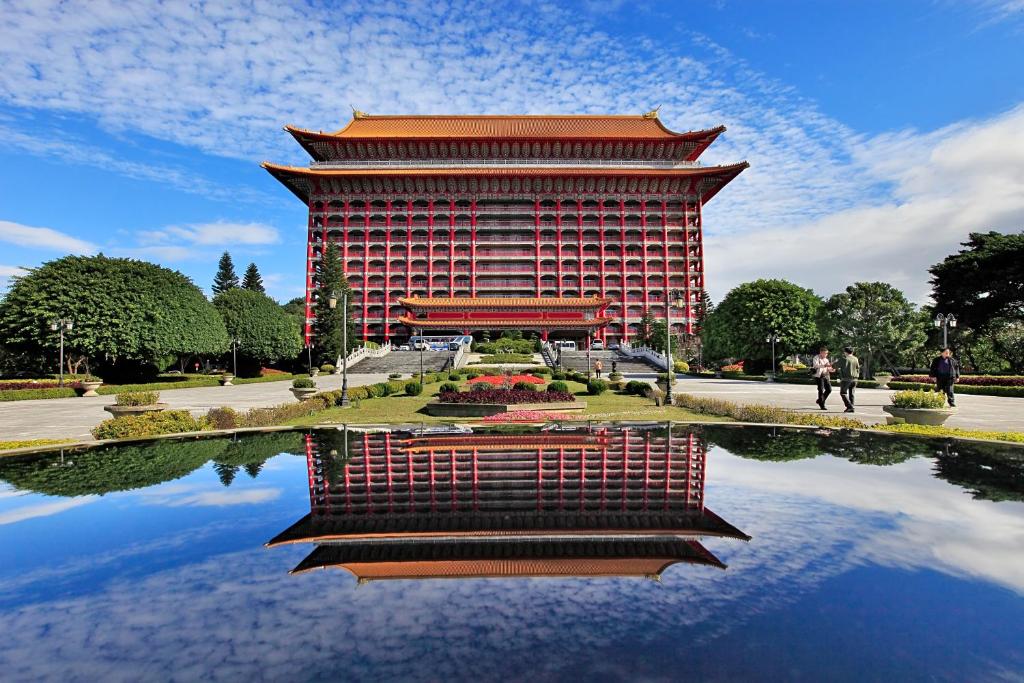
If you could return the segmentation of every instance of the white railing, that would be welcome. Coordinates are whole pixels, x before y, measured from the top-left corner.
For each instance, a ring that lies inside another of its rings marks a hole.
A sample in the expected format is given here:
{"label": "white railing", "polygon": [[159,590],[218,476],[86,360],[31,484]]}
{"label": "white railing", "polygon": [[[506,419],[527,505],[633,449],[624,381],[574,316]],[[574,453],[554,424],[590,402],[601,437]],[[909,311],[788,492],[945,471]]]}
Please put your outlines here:
{"label": "white railing", "polygon": [[[382,357],[388,354],[393,350],[390,342],[376,349],[372,349],[365,347],[360,347],[351,352],[347,359],[347,364],[349,368],[356,363],[366,358],[371,358]],[[340,369],[342,366],[342,360],[340,354],[338,360],[336,367]]]}
{"label": "white railing", "polygon": [[668,370],[669,366],[667,358],[664,354],[645,346],[633,346],[627,343],[622,343],[619,350],[622,353],[633,358],[644,358],[658,367],[664,370]]}
{"label": "white railing", "polygon": [[311,168],[350,168],[357,167],[378,168],[382,167],[411,168],[508,166],[550,167],[570,166],[577,167],[609,167],[651,169],[691,168],[700,166],[699,162],[668,160],[573,159],[501,158],[475,159],[453,159],[433,158],[428,160],[418,159],[374,160],[340,160],[316,161],[311,163]]}

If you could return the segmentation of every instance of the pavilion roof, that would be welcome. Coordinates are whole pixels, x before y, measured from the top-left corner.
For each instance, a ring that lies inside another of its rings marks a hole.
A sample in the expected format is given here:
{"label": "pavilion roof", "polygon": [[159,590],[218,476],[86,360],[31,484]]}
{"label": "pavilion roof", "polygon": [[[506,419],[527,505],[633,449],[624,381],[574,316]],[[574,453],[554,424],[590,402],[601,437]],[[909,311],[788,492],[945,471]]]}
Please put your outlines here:
{"label": "pavilion roof", "polygon": [[560,329],[569,328],[580,329],[599,328],[611,322],[613,318],[605,317],[597,317],[588,320],[582,319],[561,319],[539,318],[535,320],[523,319],[489,319],[485,320],[463,319],[417,319],[399,315],[398,322],[416,328],[460,329],[520,327],[535,324],[551,329]]}
{"label": "pavilion roof", "polygon": [[522,167],[488,166],[429,168],[381,167],[377,168],[316,168],[281,165],[263,161],[262,167],[305,202],[309,202],[312,181],[349,180],[353,182],[367,181],[371,186],[383,179],[403,184],[402,179],[408,179],[410,185],[424,179],[437,179],[441,181],[454,178],[496,178],[500,180],[518,178],[593,178],[624,179],[639,178],[685,180],[702,184],[699,193],[705,203],[724,186],[748,167],[750,163],[744,162],[721,166],[691,166],[672,168],[616,168],[575,166],[556,167]]}
{"label": "pavilion roof", "polygon": [[720,560],[698,542],[676,539],[641,539],[531,542],[527,541],[500,541],[319,545],[289,573],[297,573],[331,567],[343,568],[362,580],[433,578],[480,578],[564,576],[620,576],[657,577],[668,567],[678,562],[726,568]]}
{"label": "pavilion roof", "polygon": [[724,125],[705,130],[675,132],[663,125],[655,112],[641,115],[370,115],[356,112],[350,122],[340,130],[332,132],[313,131],[289,125],[284,128],[298,139],[312,137],[335,139],[504,139],[604,139],[681,141],[710,142],[725,130]]}
{"label": "pavilion roof", "polygon": [[527,308],[541,309],[562,308],[597,308],[608,304],[611,300],[607,298],[595,297],[563,297],[559,298],[529,297],[474,297],[470,298],[448,297],[404,297],[399,299],[399,303],[409,308],[452,308],[462,310],[473,308],[514,308],[518,309]]}

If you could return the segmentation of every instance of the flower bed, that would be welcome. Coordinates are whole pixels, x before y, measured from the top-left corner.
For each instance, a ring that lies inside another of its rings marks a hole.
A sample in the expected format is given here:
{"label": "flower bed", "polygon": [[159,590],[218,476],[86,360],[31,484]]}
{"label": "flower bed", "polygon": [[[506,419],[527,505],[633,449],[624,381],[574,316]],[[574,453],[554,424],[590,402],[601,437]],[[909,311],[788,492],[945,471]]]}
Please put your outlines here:
{"label": "flower bed", "polygon": [[[1015,376],[969,375],[961,375],[957,381],[957,385],[968,386],[1011,386],[1024,387],[1024,376]],[[935,380],[925,375],[900,375],[895,381],[906,383],[910,383],[933,384]]]}
{"label": "flower bed", "polygon": [[481,421],[485,423],[501,423],[534,422],[561,421],[574,419],[570,416],[565,414],[552,412],[531,410],[519,410],[504,413],[500,413],[484,417]]}
{"label": "flower bed", "polygon": [[443,392],[438,395],[439,402],[453,404],[502,404],[506,405],[548,403],[571,402],[575,401],[574,395],[568,392],[556,391],[549,391],[541,392],[526,390],[496,389],[485,389],[466,392]]}
{"label": "flower bed", "polygon": [[533,375],[516,375],[507,377],[505,376],[490,375],[486,376],[482,376],[470,379],[467,384],[476,384],[484,382],[500,387],[506,383],[513,385],[518,382],[523,382],[531,384],[543,384],[544,380]]}

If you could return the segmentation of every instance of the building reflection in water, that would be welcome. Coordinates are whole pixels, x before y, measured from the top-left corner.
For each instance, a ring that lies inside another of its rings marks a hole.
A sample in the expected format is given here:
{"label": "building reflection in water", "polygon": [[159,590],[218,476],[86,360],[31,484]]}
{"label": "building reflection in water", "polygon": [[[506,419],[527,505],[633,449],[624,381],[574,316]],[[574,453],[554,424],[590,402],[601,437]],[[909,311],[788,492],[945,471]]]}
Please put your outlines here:
{"label": "building reflection in water", "polygon": [[361,580],[436,578],[619,576],[658,578],[666,568],[679,562],[725,568],[724,564],[699,542],[704,536],[750,539],[706,507],[705,498],[708,455],[705,441],[697,432],[622,427],[524,433],[415,434],[398,432],[319,431],[306,437],[311,512],[266,544],[314,543],[316,547],[291,573],[331,567],[344,568]]}

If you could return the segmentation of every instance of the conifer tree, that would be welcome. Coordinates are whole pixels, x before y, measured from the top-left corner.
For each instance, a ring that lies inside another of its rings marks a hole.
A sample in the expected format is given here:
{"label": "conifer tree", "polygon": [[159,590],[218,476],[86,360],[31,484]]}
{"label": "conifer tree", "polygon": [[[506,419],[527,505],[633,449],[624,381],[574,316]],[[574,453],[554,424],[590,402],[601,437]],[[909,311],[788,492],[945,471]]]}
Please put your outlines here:
{"label": "conifer tree", "polygon": [[263,284],[262,278],[255,263],[250,263],[245,271],[241,285],[243,289],[265,293],[265,288]]}
{"label": "conifer tree", "polygon": [[[337,244],[330,242],[325,250],[317,286],[314,292],[314,308],[315,355],[318,364],[325,363],[335,364],[342,350],[342,331],[343,295],[347,294],[349,299],[348,314],[348,352],[360,345],[356,337],[356,330],[354,320],[354,303],[352,299],[352,291],[344,275],[341,260],[341,253]],[[333,292],[337,299],[336,309],[329,308],[329,300]]]}
{"label": "conifer tree", "polygon": [[215,296],[229,290],[239,286],[239,281],[229,252],[225,251],[219,260],[218,269],[213,281],[212,291]]}

